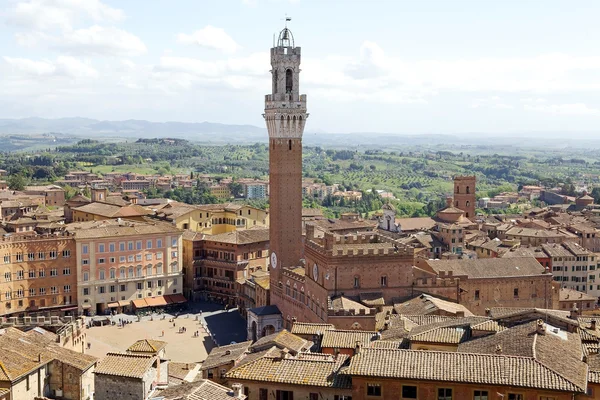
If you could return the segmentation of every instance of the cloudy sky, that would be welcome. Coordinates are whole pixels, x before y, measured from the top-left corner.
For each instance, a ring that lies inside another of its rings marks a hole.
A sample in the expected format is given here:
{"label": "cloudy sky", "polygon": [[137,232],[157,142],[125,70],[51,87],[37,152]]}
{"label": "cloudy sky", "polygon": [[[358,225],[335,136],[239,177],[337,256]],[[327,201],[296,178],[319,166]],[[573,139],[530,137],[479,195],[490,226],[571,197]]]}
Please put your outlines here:
{"label": "cloudy sky", "polygon": [[262,125],[263,97],[270,89],[268,52],[275,33],[283,27],[285,14],[293,18],[289,26],[302,50],[301,91],[307,94],[310,117],[306,130],[337,132],[457,133],[462,132],[600,131],[600,1],[505,0],[501,1],[295,0],[0,0],[0,118],[43,117],[53,118],[78,116],[102,119],[145,119],[153,121],[215,122]]}

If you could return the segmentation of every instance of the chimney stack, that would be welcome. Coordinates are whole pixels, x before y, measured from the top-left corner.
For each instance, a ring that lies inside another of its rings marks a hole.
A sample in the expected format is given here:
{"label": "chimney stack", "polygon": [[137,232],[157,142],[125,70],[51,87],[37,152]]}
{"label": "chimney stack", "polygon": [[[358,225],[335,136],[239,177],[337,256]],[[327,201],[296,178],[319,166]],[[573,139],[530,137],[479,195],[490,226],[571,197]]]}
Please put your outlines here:
{"label": "chimney stack", "polygon": [[591,324],[590,329],[592,330],[596,330],[596,321],[594,318],[592,321],[591,319]]}
{"label": "chimney stack", "polygon": [[242,384],[238,383],[236,383],[232,385],[232,388],[235,400],[236,399],[241,399],[243,394],[243,390]]}
{"label": "chimney stack", "polygon": [[502,352],[502,346],[499,344],[497,344],[495,350],[496,354],[501,354]]}
{"label": "chimney stack", "polygon": [[485,311],[485,315],[488,316],[492,313],[491,312],[490,308],[486,308]]}
{"label": "chimney stack", "polygon": [[539,319],[537,321],[537,325],[536,332],[537,334],[544,335],[546,332],[546,328],[544,323],[543,320]]}
{"label": "chimney stack", "polygon": [[570,318],[575,320],[578,319],[579,315],[579,311],[576,305],[574,304],[573,308],[570,311]]}
{"label": "chimney stack", "polygon": [[360,342],[360,341],[357,340],[355,346],[355,355],[359,354],[362,346]]}

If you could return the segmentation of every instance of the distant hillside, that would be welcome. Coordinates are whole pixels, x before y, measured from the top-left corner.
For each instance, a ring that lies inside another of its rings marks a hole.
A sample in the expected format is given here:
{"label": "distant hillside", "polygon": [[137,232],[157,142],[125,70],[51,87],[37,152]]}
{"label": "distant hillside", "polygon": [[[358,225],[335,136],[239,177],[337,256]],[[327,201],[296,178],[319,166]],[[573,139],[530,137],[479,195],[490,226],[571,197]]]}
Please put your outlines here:
{"label": "distant hillside", "polygon": [[167,122],[151,122],[142,120],[106,121],[84,118],[65,118],[55,119],[33,118],[24,119],[0,119],[0,135],[31,134],[41,134],[51,132],[90,138],[99,137],[142,138],[168,137],[181,138],[192,140],[218,142],[232,142],[239,140],[246,142],[266,141],[266,129],[250,125],[231,125],[207,122],[197,123]]}

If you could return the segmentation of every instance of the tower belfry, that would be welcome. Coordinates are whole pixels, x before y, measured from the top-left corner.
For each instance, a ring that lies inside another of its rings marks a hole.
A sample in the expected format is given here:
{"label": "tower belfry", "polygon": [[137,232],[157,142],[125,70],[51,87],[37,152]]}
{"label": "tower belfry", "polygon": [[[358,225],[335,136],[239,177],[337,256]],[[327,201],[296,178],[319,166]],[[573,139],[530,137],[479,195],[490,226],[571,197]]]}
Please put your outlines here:
{"label": "tower belfry", "polygon": [[303,253],[302,232],[302,136],[307,116],[306,109],[306,95],[300,95],[299,80],[301,56],[301,47],[296,47],[292,32],[287,27],[287,23],[290,19],[286,17],[286,26],[280,33],[271,51],[272,93],[265,96],[265,111],[264,115],[269,136],[270,215],[270,267],[272,303],[277,304],[277,299],[281,294],[281,268],[298,266]]}

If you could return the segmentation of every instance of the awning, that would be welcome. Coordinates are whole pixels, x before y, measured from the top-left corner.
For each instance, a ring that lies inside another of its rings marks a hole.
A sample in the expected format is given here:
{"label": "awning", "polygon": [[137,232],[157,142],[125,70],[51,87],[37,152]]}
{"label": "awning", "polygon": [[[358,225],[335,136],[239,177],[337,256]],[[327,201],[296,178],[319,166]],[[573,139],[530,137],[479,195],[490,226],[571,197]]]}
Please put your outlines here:
{"label": "awning", "polygon": [[135,299],[137,300],[133,300],[132,302],[135,308],[144,308],[148,307],[148,305],[145,300],[146,299]]}
{"label": "awning", "polygon": [[175,294],[171,295],[164,296],[167,297],[169,302],[172,303],[183,303],[187,302],[187,300],[183,294]]}
{"label": "awning", "polygon": [[154,307],[163,306],[167,304],[167,302],[164,298],[163,296],[155,296],[153,297],[149,297],[145,298],[146,302],[149,306]]}
{"label": "awning", "polygon": [[118,302],[110,302],[112,303],[108,303],[108,307],[111,308],[117,308],[119,306]]}
{"label": "awning", "polygon": [[90,304],[83,304],[82,307],[82,309],[89,309],[93,306]]}
{"label": "awning", "polygon": [[72,306],[74,307],[70,307],[61,309],[61,311],[69,311],[78,309],[78,307],[76,306]]}
{"label": "awning", "polygon": [[129,306],[131,302],[128,300],[121,300],[123,301],[118,301],[118,305],[121,307],[125,307]]}

